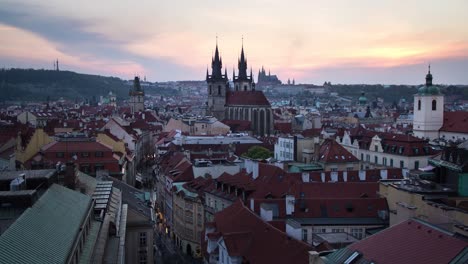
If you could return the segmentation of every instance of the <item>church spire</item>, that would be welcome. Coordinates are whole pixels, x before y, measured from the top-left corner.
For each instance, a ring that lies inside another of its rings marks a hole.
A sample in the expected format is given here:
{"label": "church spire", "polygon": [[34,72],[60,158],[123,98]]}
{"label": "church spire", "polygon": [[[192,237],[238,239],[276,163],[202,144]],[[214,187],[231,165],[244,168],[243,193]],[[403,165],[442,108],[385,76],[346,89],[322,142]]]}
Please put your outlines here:
{"label": "church spire", "polygon": [[245,58],[245,56],[243,46],[243,37],[242,39],[242,45],[240,58],[238,62],[238,71],[239,69],[238,78],[240,80],[247,80],[247,61]]}
{"label": "church spire", "polygon": [[212,70],[212,78],[217,80],[222,79],[222,59],[220,58],[217,41],[217,37],[216,39],[216,43],[215,54],[212,60],[212,66],[211,64]]}

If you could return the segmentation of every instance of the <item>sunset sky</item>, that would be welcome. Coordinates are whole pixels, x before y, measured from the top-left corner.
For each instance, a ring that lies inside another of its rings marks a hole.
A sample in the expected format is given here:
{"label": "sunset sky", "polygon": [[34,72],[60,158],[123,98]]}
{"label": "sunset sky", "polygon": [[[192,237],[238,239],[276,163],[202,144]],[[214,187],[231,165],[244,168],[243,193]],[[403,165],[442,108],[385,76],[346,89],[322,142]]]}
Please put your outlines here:
{"label": "sunset sky", "polygon": [[53,60],[59,59],[61,69],[128,79],[135,75],[146,76],[149,81],[183,80],[202,80],[214,51],[217,36],[221,56],[230,76],[239,56],[243,37],[248,66],[253,68],[255,76],[262,64],[284,82],[289,78],[295,79],[297,83],[321,84],[325,81],[346,83],[421,84],[430,62],[435,83],[454,84],[468,84],[468,0],[408,0],[404,1],[348,0],[301,0],[285,1],[251,0],[247,1],[177,0],[172,1],[144,0],[137,1],[45,0],[0,0],[0,67],[41,68],[53,68]]}

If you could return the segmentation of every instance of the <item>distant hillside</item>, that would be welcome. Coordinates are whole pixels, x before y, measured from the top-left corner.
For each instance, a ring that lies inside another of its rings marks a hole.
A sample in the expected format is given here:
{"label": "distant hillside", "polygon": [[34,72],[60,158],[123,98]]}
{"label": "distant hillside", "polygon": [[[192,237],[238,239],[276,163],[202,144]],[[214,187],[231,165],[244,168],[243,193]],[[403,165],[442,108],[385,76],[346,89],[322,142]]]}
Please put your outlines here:
{"label": "distant hillside", "polygon": [[[108,94],[111,91],[116,94],[119,100],[123,100],[128,98],[128,93],[132,83],[115,77],[107,77],[96,75],[83,74],[67,71],[41,70],[27,69],[0,69],[0,101],[46,101],[48,97],[53,101],[61,97],[72,100],[78,99],[80,101],[85,99],[92,100]],[[160,94],[177,93],[177,91],[170,89],[164,89]],[[158,91],[149,88],[152,94],[158,94]]]}
{"label": "distant hillside", "polygon": [[[412,102],[413,100],[413,96],[417,93],[418,89],[421,85],[417,86],[403,85],[391,85],[387,86],[379,85],[347,85],[338,84],[330,86],[330,90],[339,94],[343,96],[348,96],[356,98],[359,97],[362,92],[364,92],[367,98],[372,101],[379,97],[383,98],[385,102],[398,102],[399,99],[404,98]],[[441,88],[441,92],[446,96],[454,96],[461,100],[468,100],[468,86],[464,85],[452,86],[454,85],[449,86],[436,84],[434,84]]]}

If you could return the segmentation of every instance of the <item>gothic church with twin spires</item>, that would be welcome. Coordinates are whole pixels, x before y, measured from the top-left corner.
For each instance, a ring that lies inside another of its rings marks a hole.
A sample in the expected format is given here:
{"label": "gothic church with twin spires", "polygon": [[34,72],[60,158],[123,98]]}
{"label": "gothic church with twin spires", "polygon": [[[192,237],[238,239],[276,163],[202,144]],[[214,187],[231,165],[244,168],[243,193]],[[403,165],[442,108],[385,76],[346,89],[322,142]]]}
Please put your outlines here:
{"label": "gothic church with twin spires", "polygon": [[208,92],[208,98],[206,114],[213,116],[232,127],[243,127],[248,126],[249,130],[254,134],[259,136],[270,135],[273,130],[273,115],[270,103],[265,96],[262,91],[256,91],[252,73],[252,69],[249,76],[247,73],[247,61],[245,57],[243,46],[242,45],[240,58],[238,60],[238,73],[236,77],[234,69],[232,78],[234,87],[230,87],[226,69],[222,72],[222,59],[219,53],[217,43],[215,53],[211,63],[211,75],[207,68],[206,77]]}

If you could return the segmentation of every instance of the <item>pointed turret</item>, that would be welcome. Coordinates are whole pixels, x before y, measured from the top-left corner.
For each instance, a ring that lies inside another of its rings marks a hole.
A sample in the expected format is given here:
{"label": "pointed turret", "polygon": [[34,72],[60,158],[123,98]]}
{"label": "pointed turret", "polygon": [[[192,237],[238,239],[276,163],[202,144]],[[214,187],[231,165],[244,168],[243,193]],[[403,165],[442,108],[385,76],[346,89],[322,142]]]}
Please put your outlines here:
{"label": "pointed turret", "polygon": [[214,57],[212,59],[212,63],[211,68],[212,66],[212,72],[211,76],[213,80],[218,80],[222,79],[222,61],[219,54],[218,46],[216,43],[215,53]]}
{"label": "pointed turret", "polygon": [[241,80],[247,80],[247,61],[245,58],[244,50],[242,45],[241,51],[241,55],[239,60],[238,63],[238,68],[239,72],[238,73],[238,79]]}
{"label": "pointed turret", "polygon": [[428,72],[426,76],[426,86],[432,86],[432,82],[433,78],[431,73],[430,70],[430,63],[428,67]]}

